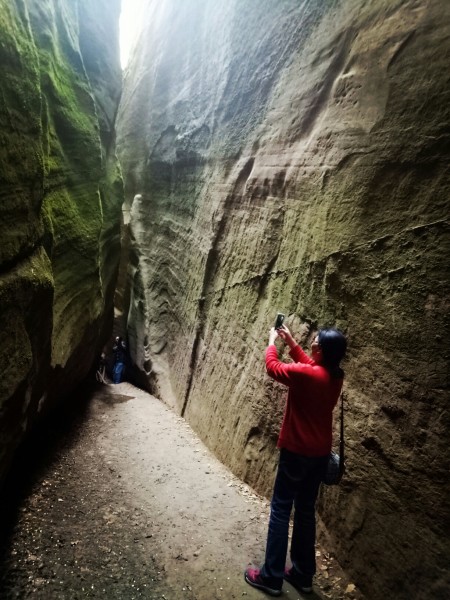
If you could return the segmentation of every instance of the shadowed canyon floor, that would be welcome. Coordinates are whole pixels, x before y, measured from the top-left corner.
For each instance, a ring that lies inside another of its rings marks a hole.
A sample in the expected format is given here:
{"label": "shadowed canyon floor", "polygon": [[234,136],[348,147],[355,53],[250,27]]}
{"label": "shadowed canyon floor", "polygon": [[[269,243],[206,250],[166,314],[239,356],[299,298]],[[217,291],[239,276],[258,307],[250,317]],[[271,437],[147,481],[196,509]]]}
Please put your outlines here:
{"label": "shadowed canyon floor", "polygon": [[[106,385],[87,395],[81,407],[73,408],[41,428],[32,441],[15,466],[15,478],[8,482],[1,506],[2,526],[0,598],[60,599],[97,598],[129,600],[140,598],[174,600],[261,599],[267,596],[248,586],[243,579],[243,571],[249,563],[259,564],[263,558],[269,504],[229,472],[196,437],[186,422],[155,398],[127,383],[115,386]],[[334,560],[318,548],[318,574],[314,593],[308,598],[362,599]],[[283,597],[294,600],[302,597],[290,586],[285,583]]]}

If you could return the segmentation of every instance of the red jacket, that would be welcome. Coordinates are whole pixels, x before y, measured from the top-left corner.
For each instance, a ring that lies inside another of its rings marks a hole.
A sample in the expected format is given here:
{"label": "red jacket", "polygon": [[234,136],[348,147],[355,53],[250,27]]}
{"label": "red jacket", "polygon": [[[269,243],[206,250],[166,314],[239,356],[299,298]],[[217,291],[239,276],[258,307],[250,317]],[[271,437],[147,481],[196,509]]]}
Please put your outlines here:
{"label": "red jacket", "polygon": [[341,393],[343,379],[332,378],[327,370],[312,359],[297,345],[291,350],[290,355],[295,363],[284,363],[279,360],[276,345],[269,345],[265,356],[267,372],[271,378],[289,387],[283,422],[278,439],[278,447],[306,456],[324,456],[330,453],[332,445],[332,413]]}

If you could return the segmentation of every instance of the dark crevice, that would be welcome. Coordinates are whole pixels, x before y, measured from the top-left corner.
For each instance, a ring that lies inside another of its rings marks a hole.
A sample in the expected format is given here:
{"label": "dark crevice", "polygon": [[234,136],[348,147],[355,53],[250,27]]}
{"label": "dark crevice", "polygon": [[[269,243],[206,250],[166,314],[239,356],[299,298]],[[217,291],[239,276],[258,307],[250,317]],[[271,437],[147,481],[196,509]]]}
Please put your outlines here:
{"label": "dark crevice", "polygon": [[189,374],[187,386],[184,400],[183,405],[181,412],[181,416],[184,417],[188,402],[195,372],[197,362],[198,358],[198,351],[201,335],[201,329],[202,329],[199,325],[197,328],[195,339],[193,344],[189,368]]}
{"label": "dark crevice", "polygon": [[249,430],[246,441],[244,446],[247,446],[251,439],[255,437],[261,436],[262,433],[259,427],[258,426],[254,426]]}

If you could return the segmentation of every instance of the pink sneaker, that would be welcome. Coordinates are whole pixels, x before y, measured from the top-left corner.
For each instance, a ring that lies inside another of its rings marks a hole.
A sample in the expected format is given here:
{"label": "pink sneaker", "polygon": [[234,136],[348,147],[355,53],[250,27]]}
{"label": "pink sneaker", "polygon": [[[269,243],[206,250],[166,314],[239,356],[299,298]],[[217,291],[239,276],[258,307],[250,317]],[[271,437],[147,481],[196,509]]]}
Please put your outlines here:
{"label": "pink sneaker", "polygon": [[244,572],[245,581],[250,585],[254,587],[263,591],[272,596],[281,596],[282,592],[281,588],[282,584],[279,588],[275,588],[270,586],[265,583],[259,569],[249,568]]}

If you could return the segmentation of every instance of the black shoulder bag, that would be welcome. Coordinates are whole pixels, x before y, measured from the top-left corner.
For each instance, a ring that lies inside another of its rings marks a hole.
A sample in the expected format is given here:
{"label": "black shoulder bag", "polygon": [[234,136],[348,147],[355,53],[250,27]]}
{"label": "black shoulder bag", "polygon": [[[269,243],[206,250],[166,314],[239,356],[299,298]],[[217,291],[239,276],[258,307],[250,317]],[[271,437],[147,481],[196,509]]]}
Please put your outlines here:
{"label": "black shoulder bag", "polygon": [[344,473],[345,469],[344,440],[344,392],[341,395],[341,414],[340,435],[339,454],[333,451],[330,454],[325,474],[322,480],[323,483],[327,485],[336,485],[340,483]]}

